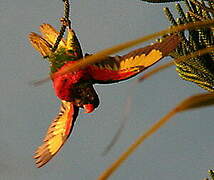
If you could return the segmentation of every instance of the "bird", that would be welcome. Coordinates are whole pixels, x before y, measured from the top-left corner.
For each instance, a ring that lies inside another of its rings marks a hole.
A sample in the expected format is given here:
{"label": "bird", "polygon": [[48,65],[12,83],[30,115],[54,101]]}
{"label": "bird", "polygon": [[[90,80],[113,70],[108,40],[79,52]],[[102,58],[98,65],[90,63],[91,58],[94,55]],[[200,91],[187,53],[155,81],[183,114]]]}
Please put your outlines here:
{"label": "bird", "polygon": [[61,73],[66,67],[71,66],[79,60],[93,54],[87,54],[83,55],[82,49],[76,34],[70,26],[67,27],[67,39],[62,38],[55,52],[51,49],[54,45],[59,35],[59,32],[49,24],[41,24],[40,29],[41,35],[31,32],[28,37],[31,44],[44,58],[48,59],[50,66],[50,74],[56,73],[59,75],[53,76],[52,80],[53,88],[57,97],[58,97],[61,102],[60,110],[57,116],[53,120],[46,133],[42,145],[37,148],[33,157],[36,161],[35,163],[38,168],[43,166],[50,161],[55,154],[60,150],[67,140],[71,133],[78,115],[80,108],[84,109],[85,113],[92,113],[100,104],[99,98],[94,88],[94,84],[111,84],[126,80],[140,73],[154,64],[166,56],[178,46],[181,40],[178,34],[171,34],[163,38],[162,42],[156,42],[145,47],[134,50],[122,56],[107,56],[102,61],[88,65],[73,72]]}

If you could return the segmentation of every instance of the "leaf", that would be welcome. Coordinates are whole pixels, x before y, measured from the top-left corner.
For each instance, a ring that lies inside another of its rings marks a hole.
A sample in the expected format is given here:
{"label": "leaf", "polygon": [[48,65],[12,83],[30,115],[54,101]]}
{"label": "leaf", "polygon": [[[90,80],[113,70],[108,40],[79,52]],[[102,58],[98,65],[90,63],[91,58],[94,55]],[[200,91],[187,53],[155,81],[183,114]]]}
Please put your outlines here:
{"label": "leaf", "polygon": [[128,147],[128,148],[125,152],[121,154],[119,158],[115,161],[104,171],[102,173],[98,178],[98,180],[104,180],[108,178],[116,169],[120,167],[120,166],[143,142],[156,132],[167,122],[175,115],[179,112],[190,110],[207,106],[214,105],[214,93],[206,93],[202,94],[198,94],[187,98],[180,103],[162,118],[151,126],[149,129],[138,138],[136,139],[132,145]]}
{"label": "leaf", "polygon": [[209,174],[212,179],[213,180],[214,180],[214,171],[213,170],[209,170]]}
{"label": "leaf", "polygon": [[175,113],[184,111],[193,109],[198,108],[204,107],[212,105],[214,105],[214,93],[203,93],[205,94],[200,94],[192,96],[186,99],[182,102],[174,109]]}
{"label": "leaf", "polygon": [[[125,104],[125,108],[123,116],[123,121],[121,123],[119,128],[116,132],[116,134],[115,134],[110,142],[105,148],[102,154],[103,156],[107,155],[107,154],[112,148],[114,146],[121,135],[122,132],[125,126],[128,121],[128,115],[130,114],[132,102],[132,97],[130,96],[128,96]],[[136,83],[132,84],[135,85],[136,85]]]}
{"label": "leaf", "polygon": [[[204,89],[210,92],[214,92],[214,63],[213,65],[214,59],[214,52],[210,52],[206,54],[199,57],[189,59],[184,62],[184,61],[179,62],[175,62],[177,74],[183,79],[194,83]],[[184,7],[179,3],[175,5],[177,13],[171,12],[168,8],[164,8],[164,13],[169,21],[173,26],[181,24],[185,24],[190,22],[199,21],[203,21],[206,19],[214,19],[214,0],[208,0],[206,4],[203,0],[202,1],[196,0],[185,0]],[[171,56],[175,58],[186,55],[191,53],[214,45],[214,32],[213,27],[208,27],[204,28],[199,28],[195,30],[187,30],[187,32],[180,32],[179,35],[181,36],[182,42],[180,46],[178,46],[174,53],[171,53]],[[177,14],[179,15],[177,19]]]}
{"label": "leaf", "polygon": [[174,65],[174,63],[175,62],[172,61],[168,62],[162,65],[160,65],[155,68],[154,68],[146,73],[144,73],[144,75],[139,78],[138,81],[140,82],[145,80],[146,79],[159,72],[165,70],[165,69]]}

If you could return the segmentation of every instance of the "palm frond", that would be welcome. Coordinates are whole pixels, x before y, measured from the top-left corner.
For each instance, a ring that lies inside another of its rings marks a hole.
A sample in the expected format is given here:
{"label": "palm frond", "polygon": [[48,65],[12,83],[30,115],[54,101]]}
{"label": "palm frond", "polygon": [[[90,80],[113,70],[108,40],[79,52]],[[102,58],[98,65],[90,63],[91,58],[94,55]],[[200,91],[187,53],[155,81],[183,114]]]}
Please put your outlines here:
{"label": "palm frond", "polygon": [[[204,55],[196,58],[189,59],[184,62],[175,62],[177,71],[180,77],[187,81],[191,81],[210,92],[214,92],[214,51]],[[214,18],[213,9],[214,11],[213,5],[213,1],[209,0],[207,2],[196,0],[185,0],[185,8],[188,9],[185,13],[180,3],[176,4],[176,9],[178,13],[179,17],[175,20],[174,16],[168,8],[164,8],[164,12],[169,21],[173,25],[179,25],[198,21],[213,20]],[[203,27],[203,28],[188,30],[188,33],[181,32],[179,33],[182,39],[182,45],[176,49],[174,53],[171,54],[172,57],[177,58],[184,55],[195,52],[195,51],[210,47],[214,45],[214,27]]]}

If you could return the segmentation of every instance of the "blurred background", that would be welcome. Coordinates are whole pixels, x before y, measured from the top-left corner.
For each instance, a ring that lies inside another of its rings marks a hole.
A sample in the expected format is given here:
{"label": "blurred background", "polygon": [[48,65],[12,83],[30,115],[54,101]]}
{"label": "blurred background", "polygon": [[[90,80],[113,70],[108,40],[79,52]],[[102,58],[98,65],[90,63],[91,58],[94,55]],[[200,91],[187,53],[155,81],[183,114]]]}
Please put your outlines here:
{"label": "blurred background", "polygon": [[[63,15],[63,3],[59,0],[22,0],[16,1],[0,0],[0,94],[1,98],[0,103],[0,180],[56,180],[60,179],[85,180],[96,179],[101,172],[111,163],[141,134],[185,97],[205,91],[194,84],[181,80],[176,73],[174,66],[133,87],[133,79],[128,81],[112,85],[95,85],[102,104],[91,114],[85,114],[81,111],[75,125],[73,133],[59,153],[43,168],[37,169],[32,158],[33,152],[41,142],[44,135],[50,123],[58,112],[59,100],[54,96],[51,81],[38,87],[33,87],[30,82],[46,77],[48,73],[48,64],[31,46],[27,38],[28,32],[38,32],[39,24],[48,23],[59,29],[59,20]],[[214,150],[213,131],[214,124],[212,106],[195,111],[189,111],[176,116],[160,130],[148,140],[127,160],[111,178],[115,180],[138,180],[171,179],[175,180],[186,179],[196,180],[207,177],[207,170],[214,167],[213,148]],[[155,32],[165,28],[169,25],[162,12],[162,8],[166,6],[174,8],[174,3],[160,4],[153,4],[135,0],[73,0],[71,6],[71,13],[72,25],[78,36],[84,52],[94,53],[105,48]],[[106,157],[101,155],[119,127],[124,117],[127,98],[130,94],[132,99],[131,108],[127,123],[119,140]],[[171,58],[165,58],[161,62],[167,62]],[[128,52],[120,52],[121,55]]]}

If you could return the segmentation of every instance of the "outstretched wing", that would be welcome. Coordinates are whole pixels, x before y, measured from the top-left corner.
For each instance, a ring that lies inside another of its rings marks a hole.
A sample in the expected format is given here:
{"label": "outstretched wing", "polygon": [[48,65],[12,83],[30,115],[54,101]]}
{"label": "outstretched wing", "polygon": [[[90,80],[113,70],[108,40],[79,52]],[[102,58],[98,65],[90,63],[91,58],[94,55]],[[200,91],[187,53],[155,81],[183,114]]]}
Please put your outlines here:
{"label": "outstretched wing", "polygon": [[179,36],[174,34],[167,37],[161,42],[153,43],[155,44],[151,45],[132,51],[124,56],[108,57],[103,61],[102,62],[93,64],[88,66],[88,71],[95,83],[112,83],[128,79],[129,78],[136,75],[157,62],[161,59],[166,56],[177,47],[177,46],[180,42],[180,40]]}
{"label": "outstretched wing", "polygon": [[49,127],[47,131],[46,135],[43,141],[44,141],[42,145],[38,147],[39,148],[35,151],[35,155],[36,156],[32,157],[36,159],[36,165],[37,167],[41,167],[49,161],[60,149],[66,141],[70,134],[73,128],[73,126],[77,117],[79,108],[75,106],[71,103],[70,102],[62,101],[60,111],[58,115],[53,121]]}

